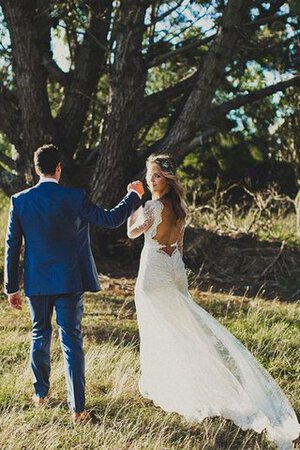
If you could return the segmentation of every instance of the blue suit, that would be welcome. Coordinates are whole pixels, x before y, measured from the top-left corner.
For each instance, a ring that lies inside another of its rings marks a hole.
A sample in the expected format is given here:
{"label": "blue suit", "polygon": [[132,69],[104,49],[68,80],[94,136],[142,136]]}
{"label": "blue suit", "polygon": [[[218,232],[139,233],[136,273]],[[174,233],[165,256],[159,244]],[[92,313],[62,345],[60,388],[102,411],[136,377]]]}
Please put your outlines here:
{"label": "blue suit", "polygon": [[34,384],[36,395],[43,398],[47,395],[49,387],[50,363],[51,319],[54,307],[65,359],[69,406],[75,412],[80,412],[85,408],[84,385],[84,360],[82,348],[81,321],[83,309],[83,291],[100,291],[98,276],[90,244],[89,223],[107,228],[115,228],[121,225],[141,203],[138,195],[134,192],[127,194],[117,206],[111,210],[103,209],[90,202],[84,190],[63,187],[53,182],[44,182],[12,196],[6,243],[5,268],[5,289],[7,294],[19,291],[20,271],[19,261],[23,237],[25,242],[24,269],[24,289],[29,302],[33,325],[31,355],[31,364],[34,375]]}

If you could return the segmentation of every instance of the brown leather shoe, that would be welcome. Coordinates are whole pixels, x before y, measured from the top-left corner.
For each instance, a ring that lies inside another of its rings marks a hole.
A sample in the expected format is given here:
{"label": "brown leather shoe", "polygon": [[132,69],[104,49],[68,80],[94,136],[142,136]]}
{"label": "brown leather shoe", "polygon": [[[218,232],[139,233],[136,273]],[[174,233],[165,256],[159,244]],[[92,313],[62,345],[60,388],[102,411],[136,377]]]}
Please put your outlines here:
{"label": "brown leather shoe", "polygon": [[90,422],[92,418],[89,412],[85,410],[81,412],[77,412],[72,414],[73,422],[77,424],[77,423],[84,424]]}
{"label": "brown leather shoe", "polygon": [[40,397],[35,394],[32,397],[32,403],[37,407],[45,406],[48,402],[48,397]]}

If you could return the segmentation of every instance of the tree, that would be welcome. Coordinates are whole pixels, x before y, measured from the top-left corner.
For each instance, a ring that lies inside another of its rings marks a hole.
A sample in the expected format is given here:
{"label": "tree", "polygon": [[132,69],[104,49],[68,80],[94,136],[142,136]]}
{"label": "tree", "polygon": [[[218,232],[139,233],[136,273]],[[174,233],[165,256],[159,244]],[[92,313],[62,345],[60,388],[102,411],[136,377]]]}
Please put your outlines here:
{"label": "tree", "polygon": [[[40,144],[52,142],[58,145],[62,151],[66,183],[90,185],[93,199],[111,207],[124,192],[127,183],[143,170],[146,157],[154,151],[169,151],[180,162],[193,150],[201,151],[206,138],[215,134],[230,112],[299,84],[300,78],[296,73],[299,61],[293,57],[299,47],[299,19],[295,2],[292,6],[281,0],[262,2],[255,0],[234,0],[210,2],[202,0],[129,0],[123,1],[101,0],[72,0],[55,2],[50,0],[0,0],[2,11],[2,32],[9,31],[10,41],[1,47],[0,94],[0,131],[13,146],[13,154],[1,153],[0,188],[8,195],[33,182],[32,157],[34,151]],[[246,90],[235,82],[254,61],[264,70],[273,70],[280,66],[280,74],[289,76],[271,85]],[[69,53],[70,71],[62,71],[53,54],[53,35],[62,31]],[[169,85],[163,81],[163,70],[168,75]]]}

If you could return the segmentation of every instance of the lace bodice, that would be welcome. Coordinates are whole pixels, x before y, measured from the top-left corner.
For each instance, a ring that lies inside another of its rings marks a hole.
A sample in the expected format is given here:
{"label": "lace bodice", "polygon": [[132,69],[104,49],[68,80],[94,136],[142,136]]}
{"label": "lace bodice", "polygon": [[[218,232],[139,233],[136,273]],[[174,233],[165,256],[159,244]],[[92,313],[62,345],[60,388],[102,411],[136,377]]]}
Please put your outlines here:
{"label": "lace bodice", "polygon": [[162,212],[165,205],[159,200],[150,200],[146,202],[145,207],[141,207],[130,216],[127,222],[127,234],[129,238],[134,239],[144,233],[145,239],[145,244],[160,248],[168,246],[169,247],[173,247],[177,246],[182,256],[183,254],[184,223],[183,223],[176,241],[170,244],[161,243],[154,239],[159,225],[162,221]]}

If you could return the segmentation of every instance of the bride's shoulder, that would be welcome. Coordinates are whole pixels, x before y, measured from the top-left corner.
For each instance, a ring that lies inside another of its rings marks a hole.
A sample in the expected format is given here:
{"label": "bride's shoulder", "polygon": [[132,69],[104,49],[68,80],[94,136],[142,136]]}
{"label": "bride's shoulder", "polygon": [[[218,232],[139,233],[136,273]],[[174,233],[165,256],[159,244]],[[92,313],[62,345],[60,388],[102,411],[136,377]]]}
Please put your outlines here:
{"label": "bride's shoulder", "polygon": [[144,212],[145,214],[156,215],[161,213],[163,206],[163,205],[159,200],[155,199],[147,200],[144,206]]}
{"label": "bride's shoulder", "polygon": [[147,201],[146,202],[144,206],[146,208],[155,208],[160,207],[160,204],[162,204],[160,200],[156,199],[152,199]]}

